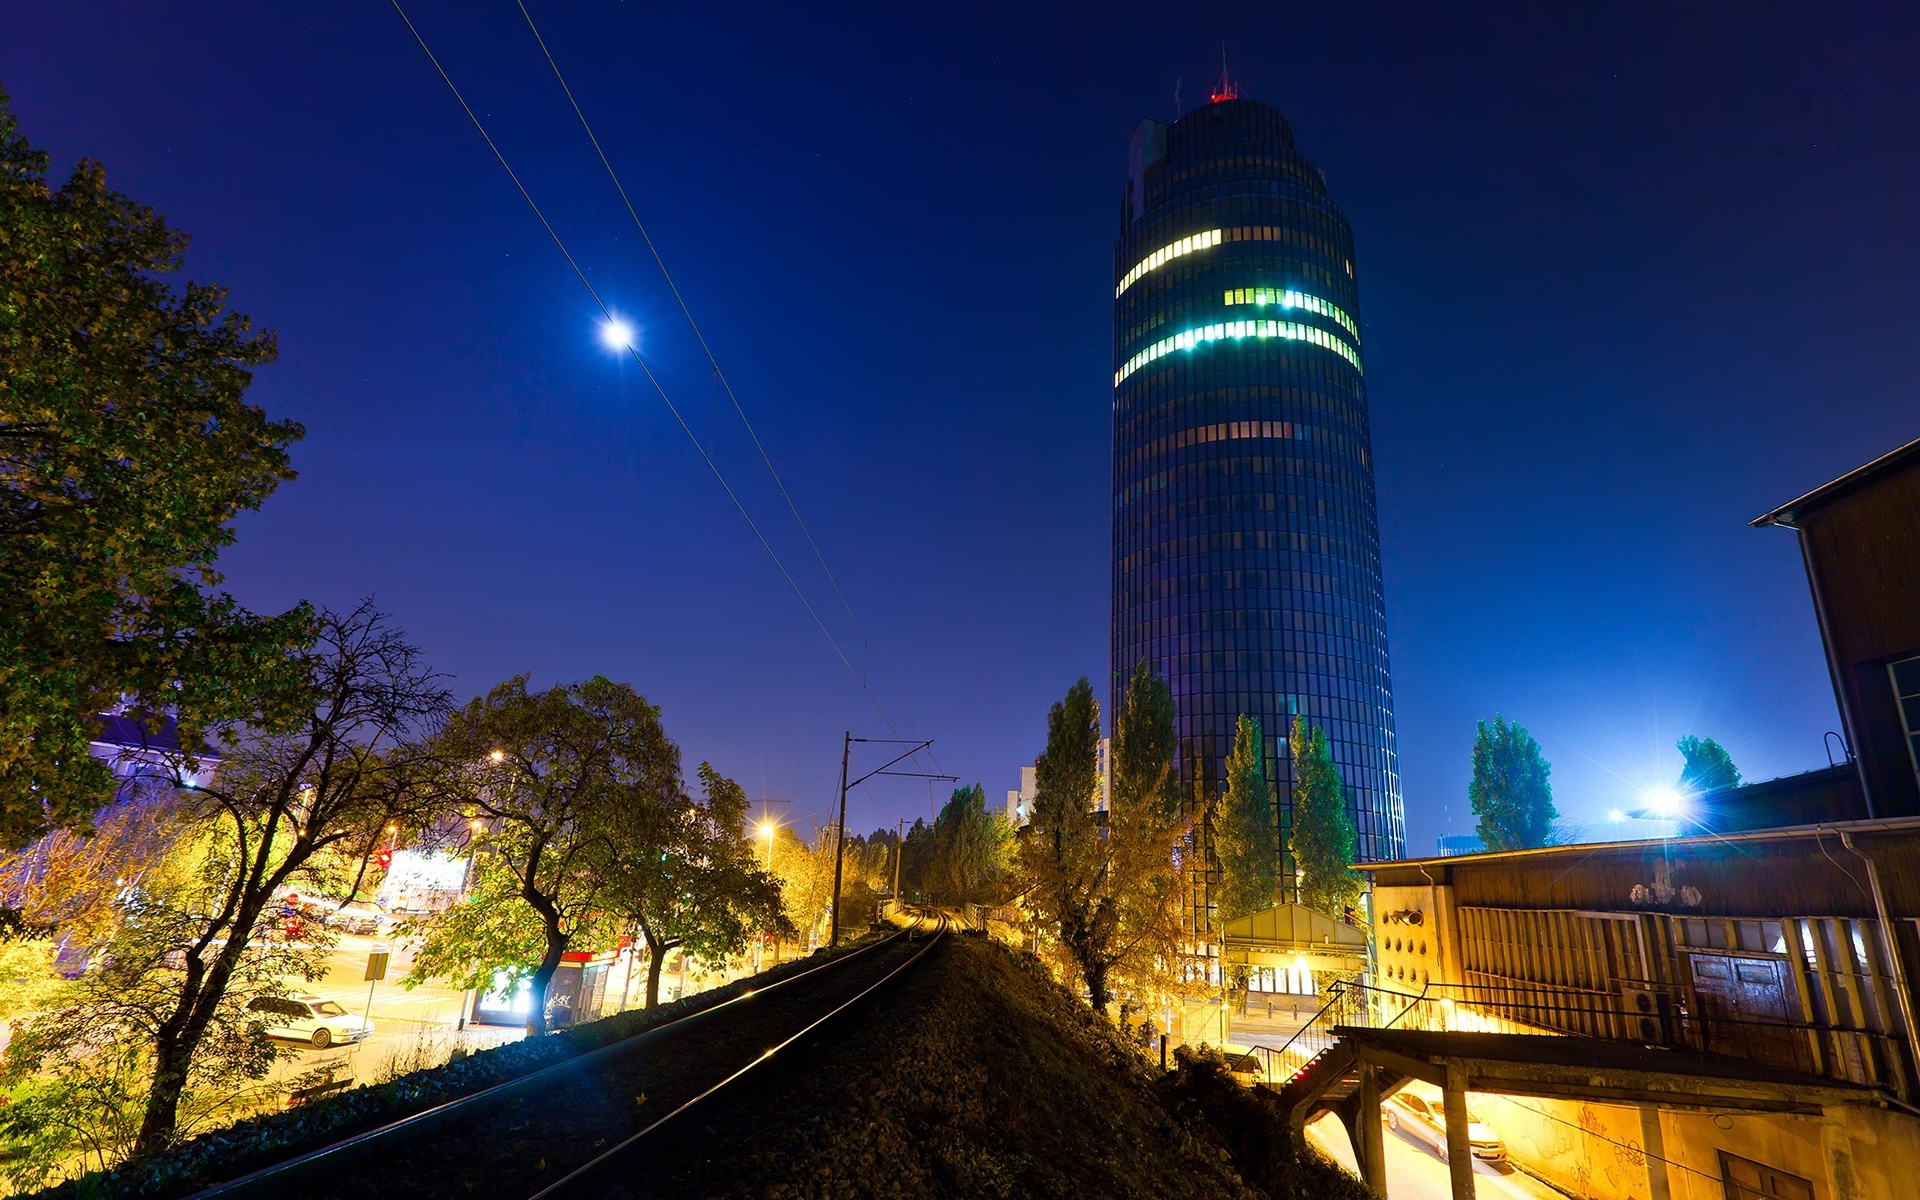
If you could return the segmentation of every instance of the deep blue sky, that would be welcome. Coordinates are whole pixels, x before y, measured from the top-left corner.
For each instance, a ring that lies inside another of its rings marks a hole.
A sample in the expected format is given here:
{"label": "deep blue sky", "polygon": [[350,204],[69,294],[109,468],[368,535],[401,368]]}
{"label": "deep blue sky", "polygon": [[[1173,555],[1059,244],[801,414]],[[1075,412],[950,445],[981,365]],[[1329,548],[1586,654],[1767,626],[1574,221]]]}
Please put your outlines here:
{"label": "deep blue sky", "polygon": [[[1528,725],[1547,750],[1562,813],[1585,821],[1678,772],[1680,734],[1714,735],[1753,779],[1826,764],[1820,735],[1838,724],[1792,537],[1745,527],[1749,518],[1920,433],[1920,11],[1906,5],[1271,5],[904,6],[807,14],[794,5],[552,3],[529,4],[906,702],[946,768],[1000,796],[1042,744],[1045,708],[1080,674],[1103,678],[1107,649],[1111,249],[1131,129],[1203,98],[1225,41],[1246,92],[1283,108],[1357,232],[1409,849],[1472,827],[1464,796],[1474,719],[1501,712]],[[884,737],[885,728],[637,370],[601,349],[586,298],[388,6],[27,2],[0,14],[0,74],[28,135],[67,169],[83,153],[195,236],[189,267],[282,338],[253,398],[306,424],[297,479],[245,520],[225,564],[234,593],[260,609],[378,597],[469,695],[521,670],[542,684],[604,673],[648,694],[693,763],[706,757],[807,824],[832,802],[842,729]],[[649,358],[903,729],[908,728],[795,536],[740,430],[713,410],[707,371],[512,3],[420,0],[408,8],[605,294],[643,329]],[[928,812],[927,785],[903,779],[854,797],[856,829]]]}

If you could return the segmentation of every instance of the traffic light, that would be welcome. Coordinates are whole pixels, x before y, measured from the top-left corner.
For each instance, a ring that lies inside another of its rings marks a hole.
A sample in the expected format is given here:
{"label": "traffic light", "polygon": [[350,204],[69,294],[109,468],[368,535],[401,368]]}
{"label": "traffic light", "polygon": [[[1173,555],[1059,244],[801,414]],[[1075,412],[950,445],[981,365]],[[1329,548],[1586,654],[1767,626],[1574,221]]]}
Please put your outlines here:
{"label": "traffic light", "polygon": [[393,850],[389,847],[383,847],[377,853],[376,860],[380,869],[385,870],[389,868],[393,857]]}

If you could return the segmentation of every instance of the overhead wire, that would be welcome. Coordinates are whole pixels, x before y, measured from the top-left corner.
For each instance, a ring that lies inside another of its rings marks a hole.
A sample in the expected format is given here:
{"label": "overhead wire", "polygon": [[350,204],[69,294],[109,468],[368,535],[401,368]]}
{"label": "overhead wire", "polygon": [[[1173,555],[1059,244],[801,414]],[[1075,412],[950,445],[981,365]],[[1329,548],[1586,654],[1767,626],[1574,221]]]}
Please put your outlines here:
{"label": "overhead wire", "polygon": [[773,462],[763,442],[719,364],[717,358],[632,201],[574,93],[523,0],[515,1],[553,74],[616,191],[708,361],[716,379],[730,401],[788,511],[842,605],[868,657],[872,660],[912,729],[917,729],[917,721],[865,632],[842,587]]}
{"label": "overhead wire", "polygon": [[[687,421],[636,348],[630,343],[626,348],[681,429],[695,447],[718,482],[847,669],[892,732],[899,736],[888,714],[854,666],[789,569],[755,521]],[[397,0],[390,3],[538,221],[606,319],[613,322],[613,314],[562,239],[467,100]]]}

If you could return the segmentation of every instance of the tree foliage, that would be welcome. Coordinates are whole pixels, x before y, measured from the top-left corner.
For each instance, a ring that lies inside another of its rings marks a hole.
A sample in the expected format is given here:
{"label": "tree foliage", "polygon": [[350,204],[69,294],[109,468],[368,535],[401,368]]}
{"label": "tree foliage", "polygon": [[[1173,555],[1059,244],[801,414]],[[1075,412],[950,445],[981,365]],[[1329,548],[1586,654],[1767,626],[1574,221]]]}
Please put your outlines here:
{"label": "tree foliage", "polygon": [[1713,739],[1687,735],[1678,740],[1677,748],[1686,759],[1677,786],[1682,793],[1695,794],[1735,787],[1741,783],[1741,775],[1727,751]]}
{"label": "tree foliage", "polygon": [[1557,813],[1551,797],[1550,768],[1538,744],[1525,728],[1497,714],[1494,724],[1478,721],[1472,756],[1473,775],[1468,790],[1473,811],[1479,819],[1476,832],[1490,851],[1540,847],[1548,844]]}
{"label": "tree foliage", "polygon": [[[1186,828],[1162,803],[1173,767],[1170,758],[1156,762],[1147,752],[1131,756],[1124,771],[1117,762],[1112,804],[1103,830],[1094,808],[1098,782],[1099,711],[1088,681],[1083,677],[1049,713],[1046,748],[1036,760],[1036,793],[1032,819],[1018,850],[1026,905],[1043,934],[1058,944],[1098,1010],[1105,1010],[1112,1000],[1115,975],[1144,988],[1167,980],[1179,961],[1179,876],[1175,866],[1175,844]],[[1166,730],[1131,728],[1135,721],[1172,723],[1172,705],[1157,693],[1166,686],[1143,668],[1135,675],[1115,738],[1130,746],[1174,745]]]}
{"label": "tree foliage", "polygon": [[988,810],[982,785],[956,788],[931,827],[915,826],[916,830],[924,829],[930,844],[919,882],[927,899],[941,905],[958,906],[970,903],[988,903],[1002,899],[1011,861],[1012,832],[1003,815]]}
{"label": "tree foliage", "polygon": [[286,449],[304,431],[242,400],[255,368],[274,360],[275,341],[228,307],[225,289],[188,282],[178,293],[162,280],[181,268],[187,239],[154,211],[108,188],[102,166],[84,159],[57,190],[47,183],[48,157],[19,137],[16,120],[0,94],[0,845],[19,848],[51,827],[80,827],[115,796],[111,770],[87,751],[98,715],[123,697],[179,720],[187,748],[220,723],[298,710],[301,686],[292,651],[311,636],[306,607],[270,619],[249,614],[214,587],[216,553],[234,539],[230,523],[294,475]]}
{"label": "tree foliage", "polygon": [[703,795],[700,803],[686,799],[648,812],[647,827],[616,828],[597,841],[592,855],[610,918],[637,931],[650,952],[645,1004],[650,1008],[658,1003],[660,973],[666,954],[677,948],[712,963],[743,952],[756,928],[787,935],[795,931],[781,910],[781,883],[756,861],[757,849],[745,826],[748,802],[744,789],[703,761],[699,769]]}
{"label": "tree foliage", "polygon": [[1280,865],[1280,840],[1272,787],[1266,776],[1264,738],[1257,718],[1243,713],[1238,719],[1233,745],[1226,765],[1227,791],[1214,825],[1214,847],[1222,872],[1218,904],[1221,921],[1228,921],[1270,908],[1276,902]]}
{"label": "tree foliage", "polygon": [[1288,739],[1295,775],[1292,808],[1292,834],[1289,846],[1299,877],[1298,887],[1300,904],[1336,916],[1344,906],[1355,903],[1363,888],[1351,868],[1356,854],[1357,834],[1337,766],[1332,760],[1324,730],[1317,726],[1309,727],[1303,715],[1296,715]]}
{"label": "tree foliage", "polygon": [[[656,709],[630,687],[600,677],[534,694],[523,675],[504,682],[453,715],[433,744],[448,769],[449,788],[462,806],[481,815],[484,827],[477,846],[490,887],[511,891],[539,920],[540,955],[527,976],[532,994],[528,1032],[546,1031],[548,985],[572,942],[602,908],[606,845],[620,839],[656,846],[684,807],[678,747],[668,739]],[[512,918],[464,912],[431,927],[416,960],[415,975],[476,976],[518,963],[487,961],[502,946]],[[508,886],[496,872],[504,870],[515,882]]]}

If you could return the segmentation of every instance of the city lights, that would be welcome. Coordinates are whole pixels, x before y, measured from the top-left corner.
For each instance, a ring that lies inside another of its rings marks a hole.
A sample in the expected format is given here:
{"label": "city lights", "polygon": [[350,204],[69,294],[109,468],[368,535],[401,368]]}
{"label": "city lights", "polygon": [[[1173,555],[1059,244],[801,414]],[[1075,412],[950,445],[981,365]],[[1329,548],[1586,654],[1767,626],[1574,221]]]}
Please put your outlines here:
{"label": "city lights", "polygon": [[617,317],[611,317],[602,325],[601,334],[603,342],[611,349],[618,351],[631,349],[635,342],[635,331],[629,323]]}

